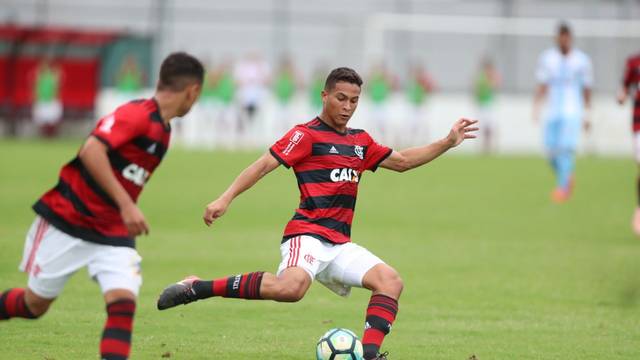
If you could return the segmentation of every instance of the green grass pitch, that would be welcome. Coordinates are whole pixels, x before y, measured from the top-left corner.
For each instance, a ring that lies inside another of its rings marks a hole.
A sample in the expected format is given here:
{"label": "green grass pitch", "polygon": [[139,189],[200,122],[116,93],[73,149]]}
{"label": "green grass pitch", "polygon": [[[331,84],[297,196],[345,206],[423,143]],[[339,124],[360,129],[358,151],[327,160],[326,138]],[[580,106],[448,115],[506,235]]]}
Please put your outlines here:
{"label": "green grass pitch", "polygon": [[[630,159],[581,158],[577,165],[577,189],[572,202],[559,206],[548,201],[553,180],[543,159],[535,157],[484,157],[452,154],[427,166],[401,175],[383,169],[363,176],[353,228],[353,240],[367,247],[398,270],[406,283],[398,318],[383,347],[393,359],[466,359],[475,354],[478,360],[515,359],[640,359],[640,240],[632,235],[629,224],[636,197],[634,189],[635,167]],[[143,257],[144,282],[136,315],[132,359],[313,359],[316,339],[331,327],[346,327],[361,334],[368,292],[356,289],[350,298],[342,299],[316,283],[303,301],[293,304],[241,300],[213,299],[159,313],[155,308],[156,295],[168,284],[192,273],[209,279],[254,270],[274,271],[278,263],[281,232],[299,199],[293,174],[281,167],[237,200],[214,228],[206,228],[200,219],[204,209],[258,153],[189,152],[176,148],[171,150],[141,196],[141,207],[151,225],[151,235],[138,239],[138,249]],[[98,288],[83,270],[75,275],[49,313],[37,321],[12,320],[0,323],[0,359],[96,359],[104,318],[104,305]],[[40,194],[55,184],[59,166],[74,155],[80,141],[39,142],[1,141],[0,150],[0,289],[26,285],[26,276],[17,271],[25,234],[34,217],[29,207]]]}

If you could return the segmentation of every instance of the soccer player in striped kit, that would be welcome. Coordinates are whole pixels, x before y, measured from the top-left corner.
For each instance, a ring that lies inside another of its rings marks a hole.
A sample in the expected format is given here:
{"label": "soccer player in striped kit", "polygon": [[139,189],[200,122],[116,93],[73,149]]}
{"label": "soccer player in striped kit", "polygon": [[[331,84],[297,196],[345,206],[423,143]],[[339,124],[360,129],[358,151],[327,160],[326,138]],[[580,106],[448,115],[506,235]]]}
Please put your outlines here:
{"label": "soccer player in striped kit", "polygon": [[286,227],[281,245],[282,260],[276,274],[265,272],[253,272],[207,281],[192,276],[166,288],[159,297],[157,306],[160,310],[215,296],[251,299],[267,299],[284,302],[296,302],[303,298],[313,280],[317,280],[339,295],[347,296],[352,286],[363,287],[373,292],[366,312],[366,328],[362,340],[366,359],[386,359],[385,355],[379,353],[381,343],[390,330],[398,310],[398,300],[403,288],[402,280],[394,269],[363,247],[351,242],[350,233],[359,181],[365,170],[375,171],[379,167],[401,172],[426,164],[466,139],[475,137],[475,121],[463,119],[456,122],[447,137],[428,145],[396,151],[377,143],[363,130],[346,127],[360,100],[362,80],[354,70],[347,68],[337,68],[329,74],[322,93],[323,109],[320,116],[304,124],[297,125],[271,147],[268,152],[243,171],[220,197],[207,206],[204,216],[205,224],[210,225],[225,213],[232,200],[280,165],[293,168],[301,193],[301,203]]}
{"label": "soccer player in striped kit", "polygon": [[79,269],[86,266],[91,277],[100,285],[106,305],[107,317],[100,345],[101,360],[120,360],[129,358],[131,343],[131,335],[138,291],[141,284],[140,264],[141,258],[135,248],[135,236],[149,233],[149,227],[143,214],[136,204],[137,198],[154,170],[159,164],[168,148],[171,131],[170,122],[173,118],[186,115],[200,94],[204,71],[200,61],[185,53],[173,53],[162,62],[156,92],[153,98],[131,101],[100,120],[74,159],[62,167],[57,185],[42,196],[33,207],[37,215],[26,239],[21,269],[29,274],[28,287],[8,289],[0,295],[0,321],[18,317],[32,319],[42,316],[61,292],[67,280]]}
{"label": "soccer player in striped kit", "polygon": [[[634,156],[636,163],[640,165],[640,53],[632,56],[627,59],[621,88],[618,97],[618,101],[621,105],[624,104],[631,90],[634,94],[634,99],[632,117],[633,145],[634,145]],[[632,228],[636,235],[640,236],[640,174],[637,179],[637,206],[632,219]]]}

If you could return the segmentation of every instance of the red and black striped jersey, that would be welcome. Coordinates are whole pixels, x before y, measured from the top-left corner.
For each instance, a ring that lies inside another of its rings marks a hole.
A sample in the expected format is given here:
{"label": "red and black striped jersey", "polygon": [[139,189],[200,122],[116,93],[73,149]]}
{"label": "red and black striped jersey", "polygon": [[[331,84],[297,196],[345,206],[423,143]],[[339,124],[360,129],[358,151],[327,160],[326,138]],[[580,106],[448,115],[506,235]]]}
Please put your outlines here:
{"label": "red and black striped jersey", "polygon": [[307,235],[332,243],[345,243],[350,241],[352,220],[354,213],[359,182],[365,170],[375,171],[380,163],[390,155],[393,150],[375,142],[369,134],[363,130],[348,128],[345,133],[340,133],[323,122],[319,117],[307,123],[295,126],[269,149],[271,153],[285,168],[293,167],[300,190],[300,204],[293,217],[286,226],[284,233],[285,240],[294,236]]}
{"label": "red and black striped jersey", "polygon": [[[107,193],[94,180],[78,156],[62,167],[57,185],[42,196],[33,206],[34,211],[62,231],[72,236],[88,241],[107,245],[135,247],[135,241],[129,234],[117,206]],[[169,144],[171,128],[163,122],[155,99],[134,100],[119,107],[112,113],[99,120],[91,135],[107,145],[110,164],[115,177],[135,202],[147,181],[164,156]]]}
{"label": "red and black striped jersey", "polygon": [[624,76],[623,79],[623,85],[626,89],[630,89],[635,91],[635,97],[633,113],[633,131],[640,131],[640,54],[637,54],[628,58],[626,63]]}

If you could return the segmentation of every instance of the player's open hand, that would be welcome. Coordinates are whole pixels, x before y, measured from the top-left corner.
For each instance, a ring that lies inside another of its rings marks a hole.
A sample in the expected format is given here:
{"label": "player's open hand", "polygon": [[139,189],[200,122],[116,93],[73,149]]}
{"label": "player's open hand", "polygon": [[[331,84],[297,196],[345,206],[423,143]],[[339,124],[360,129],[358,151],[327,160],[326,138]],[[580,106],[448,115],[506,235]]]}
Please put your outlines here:
{"label": "player's open hand", "polygon": [[471,139],[477,137],[475,133],[479,128],[472,126],[478,122],[478,120],[471,120],[463,118],[455,122],[447,138],[451,145],[451,147],[455,147],[461,143],[466,139]]}
{"label": "player's open hand", "polygon": [[149,233],[149,227],[142,212],[136,205],[133,203],[122,208],[120,212],[124,223],[128,230],[131,236],[136,236]]}
{"label": "player's open hand", "polygon": [[207,205],[203,218],[206,225],[209,226],[218,218],[222,216],[226,211],[229,204],[228,202],[222,199],[218,199]]}
{"label": "player's open hand", "polygon": [[618,104],[623,105],[625,102],[627,97],[627,93],[624,89],[623,91],[620,91],[617,96],[617,100]]}

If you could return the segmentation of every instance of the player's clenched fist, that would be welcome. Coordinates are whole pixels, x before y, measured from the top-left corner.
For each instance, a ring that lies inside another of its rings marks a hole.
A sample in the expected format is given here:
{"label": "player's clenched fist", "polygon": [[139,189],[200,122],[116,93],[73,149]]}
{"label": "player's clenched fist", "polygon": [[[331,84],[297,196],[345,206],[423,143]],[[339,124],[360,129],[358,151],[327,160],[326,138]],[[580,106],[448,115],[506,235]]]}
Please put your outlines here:
{"label": "player's clenched fist", "polygon": [[203,218],[206,225],[209,226],[218,218],[220,217],[225,213],[228,206],[228,202],[222,199],[218,199],[207,205]]}

